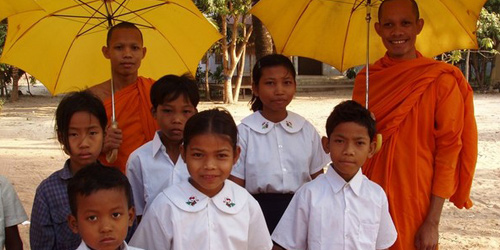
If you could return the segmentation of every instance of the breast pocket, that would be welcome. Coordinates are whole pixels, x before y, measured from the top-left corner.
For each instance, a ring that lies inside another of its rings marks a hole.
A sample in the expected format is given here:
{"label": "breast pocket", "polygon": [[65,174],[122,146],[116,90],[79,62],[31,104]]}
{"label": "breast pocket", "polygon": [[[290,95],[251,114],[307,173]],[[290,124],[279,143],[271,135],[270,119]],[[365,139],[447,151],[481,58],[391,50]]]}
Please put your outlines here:
{"label": "breast pocket", "polygon": [[359,237],[359,241],[361,249],[375,249],[376,245],[377,235],[378,235],[379,225],[377,224],[365,223],[361,223],[360,228]]}

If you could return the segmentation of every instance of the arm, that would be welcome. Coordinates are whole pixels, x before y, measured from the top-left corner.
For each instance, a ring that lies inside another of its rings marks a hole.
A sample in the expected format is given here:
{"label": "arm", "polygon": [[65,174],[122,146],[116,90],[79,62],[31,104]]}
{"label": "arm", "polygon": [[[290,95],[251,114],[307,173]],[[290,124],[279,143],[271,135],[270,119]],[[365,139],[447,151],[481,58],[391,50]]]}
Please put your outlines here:
{"label": "arm", "polygon": [[8,250],[22,250],[23,248],[23,244],[21,239],[19,233],[17,225],[13,225],[15,226],[6,227],[5,230],[5,249]]}
{"label": "arm", "polygon": [[418,249],[436,249],[438,244],[439,232],[439,225],[441,214],[445,199],[434,195],[432,195],[431,200],[429,211],[426,218],[424,222],[420,227],[415,237],[415,247]]}
{"label": "arm", "polygon": [[126,175],[130,183],[133,197],[134,205],[138,222],[139,223],[144,211],[145,205],[144,179],[142,173],[142,169],[141,162],[138,155],[135,150],[130,156],[126,164]]}

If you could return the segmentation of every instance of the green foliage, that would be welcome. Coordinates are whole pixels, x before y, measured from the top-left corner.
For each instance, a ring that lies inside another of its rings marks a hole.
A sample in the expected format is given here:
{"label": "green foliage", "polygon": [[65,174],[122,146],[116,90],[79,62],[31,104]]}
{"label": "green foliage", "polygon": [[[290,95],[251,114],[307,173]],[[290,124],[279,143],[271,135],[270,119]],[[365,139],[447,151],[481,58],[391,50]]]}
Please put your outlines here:
{"label": "green foliage", "polygon": [[488,11],[486,8],[483,8],[480,14],[480,17],[478,23],[477,33],[478,43],[481,49],[485,49],[489,50],[493,49],[497,45],[500,40],[500,14],[498,13]]}
{"label": "green foliage", "polygon": [[500,0],[489,0],[485,3],[484,8],[486,9],[490,12],[494,12],[495,13],[500,14]]}

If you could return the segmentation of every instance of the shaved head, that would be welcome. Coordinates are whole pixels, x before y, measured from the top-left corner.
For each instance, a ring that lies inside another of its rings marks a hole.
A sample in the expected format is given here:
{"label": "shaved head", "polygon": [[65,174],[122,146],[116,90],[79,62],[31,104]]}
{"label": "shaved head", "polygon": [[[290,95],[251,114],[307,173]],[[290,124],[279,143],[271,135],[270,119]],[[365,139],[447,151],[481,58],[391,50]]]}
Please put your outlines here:
{"label": "shaved head", "polygon": [[419,16],[419,11],[418,6],[415,0],[382,0],[382,1],[379,7],[378,12],[378,20],[380,23],[380,18],[382,14],[382,10],[384,5],[386,2],[395,1],[410,1],[412,4],[413,10],[415,14],[417,21],[420,17]]}

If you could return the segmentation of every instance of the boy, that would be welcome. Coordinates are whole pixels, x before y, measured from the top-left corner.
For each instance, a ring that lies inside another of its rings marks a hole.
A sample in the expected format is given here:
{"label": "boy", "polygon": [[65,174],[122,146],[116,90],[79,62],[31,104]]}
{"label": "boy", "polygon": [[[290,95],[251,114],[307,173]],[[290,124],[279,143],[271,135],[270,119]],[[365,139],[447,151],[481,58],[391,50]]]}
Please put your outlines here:
{"label": "boy", "polygon": [[336,106],[328,118],[326,125],[327,137],[321,138],[324,151],[330,155],[332,162],[326,174],[320,176],[314,180],[303,185],[296,193],[272,235],[275,245],[274,249],[385,249],[389,247],[395,242],[397,234],[389,213],[387,199],[385,194],[381,187],[367,179],[362,173],[360,169],[364,162],[374,154],[376,143],[373,139],[375,134],[375,123],[371,116],[370,112],[354,101],[345,101]]}
{"label": "boy", "polygon": [[[150,114],[151,106],[149,99],[150,89],[154,81],[150,78],[138,77],[138,71],[142,60],[146,54],[146,47],[143,46],[143,39],[141,31],[132,23],[122,22],[109,29],[107,36],[107,44],[102,49],[103,56],[110,60],[114,90],[115,90],[115,109],[116,119],[118,128],[108,126],[100,160],[105,165],[111,165],[116,166],[123,172],[125,172],[126,162],[131,152],[132,152],[140,146],[153,139],[154,133],[158,128],[153,118]],[[111,92],[111,87],[110,80],[88,89],[93,93],[100,97],[104,104],[109,121],[111,122],[112,109]],[[108,162],[105,156],[114,150],[118,150],[117,157],[114,162]]]}
{"label": "boy", "polygon": [[197,105],[199,102],[199,95],[196,81],[192,79],[187,75],[180,76],[172,75],[167,75],[159,79],[152,87],[150,95],[153,116],[160,128],[155,134],[153,140],[140,147],[131,154],[128,160],[126,172],[132,187],[137,216],[139,221],[144,212],[147,207],[162,190],[189,177],[188,171],[184,162],[180,156],[180,151],[179,147],[182,143],[184,126],[187,120],[197,112]]}
{"label": "boy", "polygon": [[94,249],[107,249],[114,250],[137,249],[126,245],[125,239],[127,235],[128,228],[133,225],[134,215],[130,185],[126,177],[117,168],[104,166],[99,163],[93,163],[88,165],[75,174],[68,184],[68,194],[71,213],[68,217],[68,223],[73,232],[80,234],[82,241],[77,250]]}
{"label": "boy", "polygon": [[22,250],[23,248],[23,244],[20,237],[17,225],[29,219],[28,218],[24,209],[12,185],[4,176],[0,176],[0,249],[4,249],[9,250],[17,249]]}

